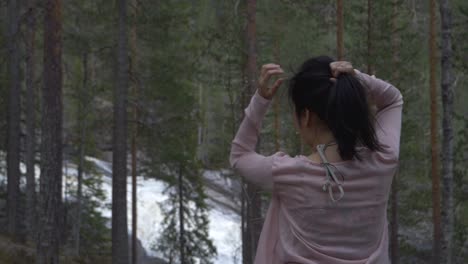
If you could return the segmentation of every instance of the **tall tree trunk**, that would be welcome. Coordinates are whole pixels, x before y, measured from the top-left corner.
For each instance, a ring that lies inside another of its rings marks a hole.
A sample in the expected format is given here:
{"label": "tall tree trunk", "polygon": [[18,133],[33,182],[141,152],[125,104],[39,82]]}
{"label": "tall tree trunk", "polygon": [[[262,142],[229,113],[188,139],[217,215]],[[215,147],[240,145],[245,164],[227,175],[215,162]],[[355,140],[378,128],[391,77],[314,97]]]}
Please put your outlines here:
{"label": "tall tree trunk", "polygon": [[373,0],[367,0],[367,73],[371,75],[373,74],[373,67],[372,63],[374,59],[372,56],[373,56],[372,43],[372,14],[373,10],[372,4]]}
{"label": "tall tree trunk", "polygon": [[129,69],[127,41],[127,0],[118,0],[119,18],[118,43],[118,58],[117,83],[115,84],[114,99],[114,120],[113,143],[113,180],[112,203],[112,262],[118,264],[125,264],[129,263],[127,213],[127,97],[129,81],[128,71]]}
{"label": "tall tree trunk", "polygon": [[84,161],[86,141],[86,117],[84,113],[86,110],[85,104],[89,101],[88,94],[88,53],[84,52],[82,56],[83,70],[83,81],[80,93],[79,94],[78,116],[79,138],[78,152],[79,154],[78,161],[77,178],[77,206],[76,225],[74,237],[75,245],[75,254],[80,256],[80,240],[82,212],[82,208],[83,198],[82,191],[84,168]]}
{"label": "tall tree trunk", "polygon": [[[394,264],[399,264],[399,248],[398,231],[399,227],[398,216],[398,186],[399,178],[397,172],[394,176],[392,185],[391,194],[391,221],[390,247],[391,263]],[[393,67],[392,72],[392,79],[393,83],[397,84],[400,78],[400,73],[399,69],[400,63],[400,38],[398,30],[398,16],[399,12],[398,7],[398,0],[393,0],[392,27],[392,63]]]}
{"label": "tall tree trunk", "polygon": [[131,3],[132,17],[132,21],[130,35],[130,41],[131,59],[130,68],[132,83],[131,81],[133,96],[133,128],[131,142],[132,178],[132,255],[132,263],[135,264],[137,263],[137,196],[137,146],[138,124],[138,89],[139,81],[137,68],[138,66],[137,41],[137,26],[138,4],[137,0],[132,0]]}
{"label": "tall tree trunk", "polygon": [[26,170],[26,222],[28,239],[34,242],[36,231],[36,198],[35,167],[35,149],[36,145],[35,138],[35,128],[36,116],[35,112],[36,100],[35,102],[36,94],[34,81],[35,77],[35,43],[36,19],[35,0],[29,0],[28,3],[26,19],[26,61],[26,125],[26,152],[25,156]]}
{"label": "tall tree trunk", "polygon": [[19,44],[19,5],[17,0],[9,0],[7,9],[8,17],[8,50],[9,54],[8,58],[9,70],[9,83],[8,106],[7,122],[8,126],[7,145],[7,204],[8,226],[8,232],[14,240],[21,240],[20,235],[21,222],[20,211],[20,192],[19,188],[20,174],[20,87]]}
{"label": "tall tree trunk", "polygon": [[[275,96],[274,99],[274,119],[275,141],[275,152],[279,151],[280,147],[280,96]],[[276,21],[276,30],[277,30],[275,38],[273,56],[274,54],[274,62],[280,65],[280,42],[281,34],[280,30],[281,26],[281,23],[278,18]]]}
{"label": "tall tree trunk", "polygon": [[[242,251],[242,264],[251,264],[252,262],[251,242],[250,237],[250,231],[248,223],[248,202],[247,183],[243,177],[241,180],[241,229]],[[241,93],[241,117],[244,113],[244,108],[246,107],[248,95],[248,85],[245,86],[246,89]],[[245,66],[247,63],[247,56],[243,56],[242,75],[242,79],[244,84],[248,83],[247,74],[247,69]],[[242,37],[246,37],[245,35]]]}
{"label": "tall tree trunk", "polygon": [[241,193],[241,229],[242,251],[242,256],[243,264],[250,264],[252,259],[252,252],[251,252],[249,231],[247,228],[247,219],[248,215],[247,210],[247,199],[246,183],[244,179],[242,179],[241,184],[242,188]]}
{"label": "tall tree trunk", "polygon": [[390,226],[391,224],[390,245],[391,264],[400,264],[399,257],[399,248],[398,231],[399,227],[398,214],[398,177],[399,173],[397,172],[394,176],[391,192],[391,219]]}
{"label": "tall tree trunk", "polygon": [[179,236],[180,250],[179,248],[180,254],[180,263],[186,263],[185,250],[185,238],[184,219],[184,215],[183,211],[184,207],[183,198],[183,178],[182,165],[179,165],[178,185],[179,205]]}
{"label": "tall tree trunk", "polygon": [[337,54],[338,60],[343,60],[344,58],[344,44],[343,37],[344,27],[343,6],[343,0],[337,0],[337,13],[336,11],[337,18],[336,16],[337,29],[336,33],[337,33],[336,37],[337,43]]}
{"label": "tall tree trunk", "polygon": [[443,132],[442,145],[442,210],[443,235],[442,244],[442,263],[452,264],[454,223],[454,199],[453,176],[453,123],[453,87],[452,56],[452,38],[451,33],[452,27],[451,8],[448,0],[439,0],[441,23],[442,42],[441,61],[441,79],[442,101],[443,110],[442,123]]}
{"label": "tall tree trunk", "polygon": [[[257,61],[256,32],[256,0],[247,0],[247,40],[246,38],[247,45],[247,62],[246,73],[248,82],[247,85],[247,94],[246,99],[255,93],[257,81]],[[262,202],[260,189],[251,183],[247,183],[247,231],[250,238],[250,263],[252,263],[254,258],[262,226]],[[243,109],[249,103],[245,100]]]}
{"label": "tall tree trunk", "polygon": [[437,119],[438,115],[437,104],[436,64],[437,57],[436,50],[437,52],[436,36],[436,0],[430,0],[430,34],[429,41],[430,63],[430,83],[431,111],[431,150],[432,174],[433,222],[433,264],[440,263],[441,243],[441,225],[440,190],[439,156]]}
{"label": "tall tree trunk", "polygon": [[44,30],[44,57],[43,78],[44,84],[42,88],[42,123],[41,158],[40,199],[40,211],[41,215],[38,233],[37,250],[37,263],[42,264],[58,263],[59,259],[59,245],[61,225],[60,216],[62,209],[62,113],[63,106],[62,99],[62,0],[48,0],[45,5]]}

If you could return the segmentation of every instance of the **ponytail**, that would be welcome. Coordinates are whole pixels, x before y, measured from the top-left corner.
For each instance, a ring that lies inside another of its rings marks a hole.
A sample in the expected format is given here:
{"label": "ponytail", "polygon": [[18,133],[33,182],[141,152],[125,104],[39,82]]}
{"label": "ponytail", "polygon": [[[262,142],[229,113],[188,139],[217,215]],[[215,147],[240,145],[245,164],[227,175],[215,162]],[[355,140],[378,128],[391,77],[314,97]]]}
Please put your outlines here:
{"label": "ponytail", "polygon": [[299,118],[306,109],[315,113],[328,127],[332,133],[338,145],[339,154],[344,161],[353,158],[361,159],[360,158],[355,148],[360,145],[374,151],[381,151],[382,149],[378,141],[375,131],[373,119],[367,99],[365,88],[355,76],[348,74],[340,74],[334,82],[329,79],[333,77],[330,70],[330,63],[334,61],[330,57],[320,56],[306,61],[302,66],[300,70],[291,80],[289,90],[289,97],[295,106],[296,114]]}

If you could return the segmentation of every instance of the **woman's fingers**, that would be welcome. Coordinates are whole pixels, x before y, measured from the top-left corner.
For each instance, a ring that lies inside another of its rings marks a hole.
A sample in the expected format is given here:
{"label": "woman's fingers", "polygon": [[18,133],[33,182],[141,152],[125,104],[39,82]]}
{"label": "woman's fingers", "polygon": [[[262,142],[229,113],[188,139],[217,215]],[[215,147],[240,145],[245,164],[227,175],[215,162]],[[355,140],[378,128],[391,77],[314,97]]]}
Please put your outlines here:
{"label": "woman's fingers", "polygon": [[262,66],[261,71],[260,77],[261,76],[263,76],[266,72],[267,71],[273,69],[280,68],[280,66],[279,65],[270,63],[271,64],[266,64]]}
{"label": "woman's fingers", "polygon": [[268,70],[265,74],[265,81],[267,81],[268,82],[271,77],[272,76],[274,75],[278,75],[284,73],[284,71],[280,68],[276,69],[274,69]]}
{"label": "woman's fingers", "polygon": [[285,79],[281,78],[277,80],[276,81],[271,89],[271,93],[272,95],[276,94],[277,91],[284,80]]}
{"label": "woman's fingers", "polygon": [[278,68],[274,67],[276,68],[271,68],[267,70],[266,69],[262,75],[261,74],[260,81],[260,85],[265,86],[267,86],[270,79],[272,75],[278,75],[284,73],[284,71],[280,68]]}
{"label": "woman's fingers", "polygon": [[339,74],[344,73],[354,74],[354,70],[352,65],[350,62],[344,61],[338,61],[330,63],[330,66],[333,78],[334,77],[338,77]]}
{"label": "woman's fingers", "polygon": [[271,99],[281,84],[283,80],[279,79],[274,82],[273,86],[270,87],[269,83],[272,76],[276,76],[284,73],[284,72],[279,65],[275,64],[266,64],[262,66],[259,81],[259,85],[258,89],[261,95],[267,99]]}

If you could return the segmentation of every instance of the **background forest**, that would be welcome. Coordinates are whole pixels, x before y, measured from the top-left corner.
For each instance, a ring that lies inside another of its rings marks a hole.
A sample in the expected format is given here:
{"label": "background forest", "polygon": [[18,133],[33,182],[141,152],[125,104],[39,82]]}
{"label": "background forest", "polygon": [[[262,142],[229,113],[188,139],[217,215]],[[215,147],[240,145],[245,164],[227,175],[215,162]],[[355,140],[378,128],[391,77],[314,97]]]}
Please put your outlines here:
{"label": "background forest", "polygon": [[[251,263],[269,197],[246,183],[230,169],[228,157],[231,143],[247,102],[255,90],[256,71],[263,63],[278,63],[291,74],[310,56],[329,55],[352,62],[355,68],[389,81],[401,90],[405,100],[399,172],[394,181],[388,211],[392,263],[468,263],[468,89],[468,0],[393,0],[383,1],[361,0],[346,1],[338,0],[198,0],[184,1],[118,0],[70,1],[0,0],[0,143],[0,263],[194,263]],[[274,101],[263,125],[259,151],[269,155],[280,149],[292,155],[308,152],[295,133],[285,85]]]}

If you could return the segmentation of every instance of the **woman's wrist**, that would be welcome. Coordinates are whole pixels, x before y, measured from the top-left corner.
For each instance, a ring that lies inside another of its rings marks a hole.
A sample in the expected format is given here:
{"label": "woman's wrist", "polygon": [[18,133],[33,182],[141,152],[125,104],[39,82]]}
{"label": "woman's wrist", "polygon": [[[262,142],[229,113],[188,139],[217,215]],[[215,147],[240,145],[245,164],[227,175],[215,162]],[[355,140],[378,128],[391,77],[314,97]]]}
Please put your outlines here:
{"label": "woman's wrist", "polygon": [[260,90],[258,89],[257,89],[254,95],[254,97],[255,97],[261,102],[266,104],[270,103],[272,99],[270,98],[268,98],[261,94]]}

